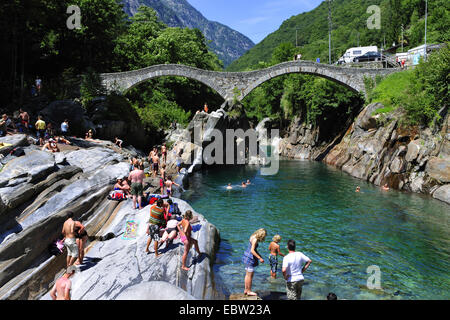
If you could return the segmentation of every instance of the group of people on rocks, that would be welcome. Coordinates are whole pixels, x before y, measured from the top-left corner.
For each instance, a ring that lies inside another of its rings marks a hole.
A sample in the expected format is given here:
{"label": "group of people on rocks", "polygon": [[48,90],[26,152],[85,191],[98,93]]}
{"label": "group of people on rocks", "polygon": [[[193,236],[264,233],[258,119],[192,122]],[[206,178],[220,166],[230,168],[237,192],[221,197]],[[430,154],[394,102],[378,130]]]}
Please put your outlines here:
{"label": "group of people on rocks", "polygon": [[[296,251],[296,244],[294,240],[289,240],[287,243],[288,254],[284,255],[280,249],[281,236],[277,234],[273,237],[272,241],[269,245],[269,261],[271,269],[270,273],[272,278],[276,278],[278,265],[278,255],[283,256],[282,270],[283,276],[286,281],[286,292],[288,300],[297,300],[301,297],[304,280],[303,275],[311,264],[311,259],[302,253]],[[268,232],[263,228],[254,232],[249,239],[248,246],[243,255],[242,260],[245,266],[244,291],[244,295],[251,296],[256,296],[257,294],[251,290],[255,267],[264,262],[264,260],[257,250],[259,244],[265,241]]]}

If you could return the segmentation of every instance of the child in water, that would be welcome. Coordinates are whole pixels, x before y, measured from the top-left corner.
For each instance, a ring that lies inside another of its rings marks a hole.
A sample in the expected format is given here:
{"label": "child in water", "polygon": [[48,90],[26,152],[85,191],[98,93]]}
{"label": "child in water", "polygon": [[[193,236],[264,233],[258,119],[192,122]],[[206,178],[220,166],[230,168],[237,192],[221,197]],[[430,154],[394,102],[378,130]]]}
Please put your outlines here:
{"label": "child in water", "polygon": [[279,244],[281,240],[281,236],[277,234],[277,235],[274,236],[272,241],[269,245],[269,252],[270,250],[269,260],[271,268],[271,276],[274,280],[276,278],[278,261],[278,255],[282,256],[286,256],[280,251],[280,246]]}

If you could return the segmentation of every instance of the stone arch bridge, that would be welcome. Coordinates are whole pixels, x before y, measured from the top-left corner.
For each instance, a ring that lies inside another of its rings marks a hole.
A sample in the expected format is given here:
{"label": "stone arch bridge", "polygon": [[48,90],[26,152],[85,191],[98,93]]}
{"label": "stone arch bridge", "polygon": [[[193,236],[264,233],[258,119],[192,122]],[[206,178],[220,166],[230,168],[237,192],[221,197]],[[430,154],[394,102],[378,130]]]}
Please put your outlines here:
{"label": "stone arch bridge", "polygon": [[101,74],[102,83],[108,91],[117,90],[123,93],[147,80],[163,76],[181,76],[196,80],[208,86],[213,89],[227,101],[231,101],[235,98],[242,100],[254,89],[266,81],[285,74],[298,73],[315,75],[326,78],[335,82],[343,85],[356,92],[365,94],[364,78],[369,77],[373,79],[378,75],[385,76],[391,73],[399,71],[398,69],[378,69],[356,68],[347,68],[301,60],[282,63],[268,68],[254,71],[244,72],[221,72],[205,70],[179,64],[174,64],[156,65],[141,69],[126,72]]}

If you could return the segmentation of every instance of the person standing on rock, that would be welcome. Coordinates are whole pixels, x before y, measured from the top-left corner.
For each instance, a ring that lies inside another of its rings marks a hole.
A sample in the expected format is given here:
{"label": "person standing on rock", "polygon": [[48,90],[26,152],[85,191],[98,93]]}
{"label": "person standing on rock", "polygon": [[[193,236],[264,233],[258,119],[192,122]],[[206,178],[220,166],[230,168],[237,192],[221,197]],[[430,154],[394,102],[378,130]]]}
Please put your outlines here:
{"label": "person standing on rock", "polygon": [[282,272],[285,279],[287,281],[286,286],[287,298],[290,300],[300,300],[302,292],[302,287],[304,282],[304,278],[303,274],[308,268],[312,261],[307,256],[300,252],[295,252],[296,245],[294,240],[289,240],[287,246],[289,254],[284,257],[282,267]]}
{"label": "person standing on rock", "polygon": [[258,266],[259,262],[264,263],[264,259],[261,256],[257,251],[258,243],[264,241],[267,234],[265,229],[261,228],[254,232],[251,236],[249,240],[249,244],[243,255],[242,260],[245,266],[246,274],[244,280],[245,289],[244,290],[244,294],[248,296],[256,296],[257,294],[251,291],[253,275],[254,275],[254,267]]}
{"label": "person standing on rock", "polygon": [[79,265],[83,263],[83,261],[85,253],[85,247],[88,239],[88,235],[85,229],[85,227],[81,222],[77,221],[75,221],[75,233],[77,245],[78,246],[79,254],[78,258],[75,262],[74,265]]}
{"label": "person standing on rock", "polygon": [[159,165],[159,158],[158,153],[156,148],[155,147],[154,152],[152,159],[152,169],[154,177],[156,177],[158,173]]}
{"label": "person standing on rock", "polygon": [[20,107],[19,112],[19,116],[21,120],[21,125],[23,126],[24,130],[24,132],[28,132],[29,128],[29,123],[30,119],[29,114],[25,111],[23,111]]}
{"label": "person standing on rock", "polygon": [[190,222],[193,218],[192,210],[187,210],[184,215],[182,221],[177,224],[177,227],[180,233],[180,239],[184,246],[184,252],[182,258],[182,264],[181,268],[186,271],[191,270],[186,266],[187,256],[193,244],[199,256],[202,254],[200,251],[197,240],[192,238],[192,227]]}
{"label": "person standing on rock", "polygon": [[75,228],[75,222],[72,217],[74,216],[73,212],[68,212],[68,219],[63,223],[62,233],[64,237],[63,241],[67,249],[67,268],[74,264],[79,255],[79,249],[77,245],[76,239]]}
{"label": "person standing on rock", "polygon": [[144,189],[143,185],[143,181],[145,177],[145,175],[141,164],[137,164],[132,172],[130,172],[128,179],[130,180],[131,184],[131,194],[133,198],[133,208],[136,209],[136,197],[139,207],[139,209],[142,209],[142,203],[143,189]]}
{"label": "person standing on rock", "polygon": [[58,279],[53,287],[50,292],[50,295],[53,300],[71,300],[71,295],[70,293],[72,285],[70,278],[74,275],[76,271],[76,267],[72,266],[71,266],[66,269],[66,270],[65,274],[59,279]]}
{"label": "person standing on rock", "polygon": [[65,137],[66,136],[69,134],[69,126],[68,119],[65,119],[61,124],[60,129],[61,127],[61,135]]}
{"label": "person standing on rock", "polygon": [[167,148],[165,143],[164,142],[161,148],[162,158],[162,162],[165,163],[166,163],[167,157]]}
{"label": "person standing on rock", "polygon": [[164,186],[166,179],[166,166],[167,165],[163,164],[160,170],[160,176],[161,174],[160,183],[160,189],[161,195],[164,195]]}
{"label": "person standing on rock", "polygon": [[165,180],[166,190],[167,194],[169,197],[172,196],[172,186],[174,185],[180,187],[180,185],[172,181],[172,176],[168,176],[166,182]]}
{"label": "person standing on rock", "polygon": [[45,121],[42,120],[42,116],[40,115],[39,114],[37,122],[35,123],[35,127],[37,131],[37,135],[39,139],[39,143],[41,147],[44,145],[44,139],[46,127],[46,125]]}
{"label": "person standing on rock", "polygon": [[150,213],[149,224],[147,229],[147,233],[149,236],[146,247],[145,252],[149,254],[149,247],[153,239],[154,241],[155,257],[159,257],[158,250],[158,243],[160,240],[160,230],[164,223],[165,222],[164,217],[164,202],[162,199],[158,199],[155,205],[150,208]]}

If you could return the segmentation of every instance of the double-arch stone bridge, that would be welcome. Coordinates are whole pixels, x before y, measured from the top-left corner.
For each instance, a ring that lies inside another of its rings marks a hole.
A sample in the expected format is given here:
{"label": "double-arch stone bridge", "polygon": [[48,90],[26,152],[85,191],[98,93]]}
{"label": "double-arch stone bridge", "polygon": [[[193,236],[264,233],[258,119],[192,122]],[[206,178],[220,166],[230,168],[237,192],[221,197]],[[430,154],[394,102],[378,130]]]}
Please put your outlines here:
{"label": "double-arch stone bridge", "polygon": [[141,69],[126,72],[114,73],[105,73],[100,75],[103,84],[108,91],[117,90],[123,93],[147,80],[163,76],[181,76],[196,80],[208,86],[213,89],[227,101],[231,101],[235,98],[242,100],[254,89],[266,81],[285,74],[298,73],[315,75],[326,78],[335,82],[343,85],[356,92],[365,93],[364,77],[369,77],[373,79],[378,75],[385,76],[393,72],[397,72],[399,69],[378,69],[356,68],[347,68],[307,61],[299,60],[279,64],[268,68],[254,71],[244,72],[223,72],[204,70],[180,64],[174,64],[156,65]]}

